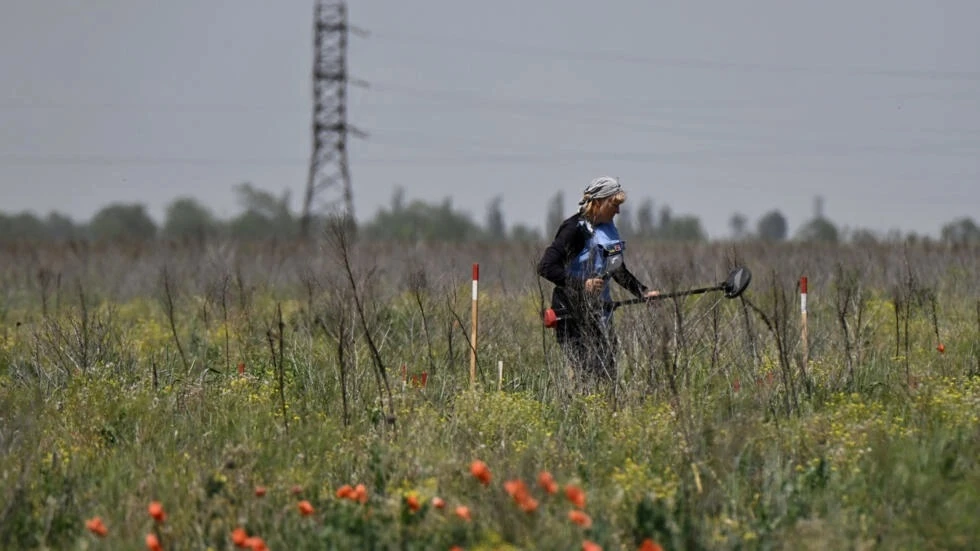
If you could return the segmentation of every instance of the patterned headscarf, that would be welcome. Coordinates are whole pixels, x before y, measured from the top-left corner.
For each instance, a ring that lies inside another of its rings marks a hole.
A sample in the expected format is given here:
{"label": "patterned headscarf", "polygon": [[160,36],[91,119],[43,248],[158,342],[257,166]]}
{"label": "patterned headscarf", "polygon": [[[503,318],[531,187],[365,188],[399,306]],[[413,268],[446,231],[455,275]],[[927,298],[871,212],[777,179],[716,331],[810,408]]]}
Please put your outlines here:
{"label": "patterned headscarf", "polygon": [[578,204],[582,206],[591,201],[608,197],[615,195],[623,190],[617,178],[606,176],[602,176],[593,180],[585,190],[582,199]]}

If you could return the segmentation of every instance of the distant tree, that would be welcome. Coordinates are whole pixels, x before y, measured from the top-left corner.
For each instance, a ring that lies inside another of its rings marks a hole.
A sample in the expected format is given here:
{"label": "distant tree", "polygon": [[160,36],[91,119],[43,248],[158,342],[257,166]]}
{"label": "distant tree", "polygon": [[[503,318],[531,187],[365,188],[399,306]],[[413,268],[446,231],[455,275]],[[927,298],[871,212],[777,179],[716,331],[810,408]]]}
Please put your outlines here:
{"label": "distant tree", "polygon": [[640,203],[637,211],[635,225],[635,230],[638,237],[643,238],[653,238],[657,232],[657,227],[654,212],[654,206],[651,199],[647,198]]}
{"label": "distant tree", "polygon": [[520,242],[537,242],[541,240],[540,232],[538,230],[522,224],[518,224],[512,227],[509,239]]}
{"label": "distant tree", "polygon": [[488,204],[486,218],[486,234],[489,239],[496,241],[504,241],[507,237],[507,230],[501,206],[502,202],[502,198],[498,195]]}
{"label": "distant tree", "polygon": [[622,206],[619,214],[616,218],[616,225],[622,238],[627,240],[636,237],[636,232],[633,221],[633,211],[628,207]]}
{"label": "distant tree", "polygon": [[980,228],[972,218],[968,217],[962,217],[946,224],[941,228],[940,238],[943,243],[954,245],[980,244]]}
{"label": "distant tree", "polygon": [[873,231],[869,229],[859,228],[850,232],[847,241],[852,244],[866,246],[877,245],[880,241],[879,236]]}
{"label": "distant tree", "polygon": [[404,194],[405,196],[404,190],[401,186],[397,186],[392,196],[391,203],[391,211],[394,213],[398,213],[402,211],[405,207]]}
{"label": "distant tree", "polygon": [[272,221],[264,215],[254,210],[247,210],[228,221],[227,226],[228,234],[236,239],[253,240],[257,240],[268,239],[278,237],[284,237],[272,229]]}
{"label": "distant tree", "polygon": [[747,227],[748,221],[745,215],[736,212],[731,217],[729,221],[729,227],[730,227],[733,239],[738,240],[744,239],[747,235]]}
{"label": "distant tree", "polygon": [[440,241],[459,242],[481,238],[483,231],[467,214],[456,211],[452,205],[451,199],[446,198],[442,204],[436,205],[416,200],[397,211],[382,209],[361,229],[361,234],[368,239],[399,241]]}
{"label": "distant tree", "polygon": [[52,210],[46,218],[44,222],[48,236],[56,240],[66,240],[81,238],[82,230],[70,217]]}
{"label": "distant tree", "polygon": [[48,236],[46,228],[43,222],[36,216],[29,212],[25,211],[14,215],[7,215],[0,213],[0,239],[9,241],[24,240],[43,240]]}
{"label": "distant tree", "polygon": [[811,220],[800,229],[797,234],[797,239],[809,242],[814,242],[837,243],[839,239],[839,233],[835,225],[822,216]]}
{"label": "distant tree", "polygon": [[97,212],[88,225],[88,233],[95,240],[149,240],[155,238],[157,231],[157,226],[147,213],[144,204],[133,204],[113,203]]}
{"label": "distant tree", "polygon": [[561,223],[569,215],[565,213],[564,200],[564,195],[560,190],[552,198],[548,204],[546,223],[546,232],[556,232]]}
{"label": "distant tree", "polygon": [[655,233],[666,230],[671,225],[673,217],[672,209],[667,205],[660,208],[657,218],[656,223]]}
{"label": "distant tree", "polygon": [[299,220],[291,214],[289,207],[290,195],[288,189],[278,198],[266,191],[255,188],[252,184],[247,182],[234,187],[244,211],[229,222],[229,231],[233,236],[252,239],[267,238],[285,238],[294,237],[299,234]]}
{"label": "distant tree", "polygon": [[759,238],[768,241],[782,241],[786,239],[787,235],[787,223],[785,217],[777,210],[771,210],[760,218],[757,223],[757,234]]}
{"label": "distant tree", "polygon": [[217,232],[217,226],[210,210],[192,198],[177,198],[167,206],[162,232],[164,236],[174,239],[195,238],[199,239],[212,236]]}
{"label": "distant tree", "polygon": [[664,224],[664,218],[661,218],[661,225],[658,230],[658,238],[666,240],[703,242],[707,240],[707,234],[703,229],[699,219],[694,216],[684,215],[686,216],[668,216]]}

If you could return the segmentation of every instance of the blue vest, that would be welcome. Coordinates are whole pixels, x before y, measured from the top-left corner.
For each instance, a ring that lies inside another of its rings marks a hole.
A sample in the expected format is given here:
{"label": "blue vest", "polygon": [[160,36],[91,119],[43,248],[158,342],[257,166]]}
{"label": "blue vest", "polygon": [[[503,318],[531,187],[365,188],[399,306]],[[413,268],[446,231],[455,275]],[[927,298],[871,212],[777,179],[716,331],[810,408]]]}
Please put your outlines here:
{"label": "blue vest", "polygon": [[[625,243],[620,237],[618,230],[613,223],[609,222],[593,226],[588,222],[583,220],[578,223],[588,232],[589,236],[583,249],[570,264],[568,271],[570,276],[582,280],[599,277],[610,276],[606,271],[610,261],[613,257],[625,253]],[[611,302],[611,290],[608,284],[604,288],[601,295],[604,302]]]}

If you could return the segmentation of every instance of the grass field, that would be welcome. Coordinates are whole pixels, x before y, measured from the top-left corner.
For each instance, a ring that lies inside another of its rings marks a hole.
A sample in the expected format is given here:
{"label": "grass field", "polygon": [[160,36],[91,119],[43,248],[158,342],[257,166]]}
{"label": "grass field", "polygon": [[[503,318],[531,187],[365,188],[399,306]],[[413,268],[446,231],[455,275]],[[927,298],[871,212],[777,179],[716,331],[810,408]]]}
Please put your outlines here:
{"label": "grass field", "polygon": [[[742,299],[726,300],[717,293],[620,309],[615,320],[621,345],[619,379],[614,386],[590,388],[570,378],[551,334],[539,321],[551,289],[533,273],[542,245],[394,246],[350,244],[333,239],[317,244],[205,244],[8,246],[0,250],[0,544],[9,549],[405,549],[914,549],[968,549],[980,542],[980,367],[980,249],[732,244],[697,245],[631,244],[629,266],[644,282],[666,291],[721,282],[734,264],[749,266],[755,278]],[[476,261],[481,267],[477,384],[470,385],[470,267]],[[797,281],[809,277],[807,342],[804,348]]]}

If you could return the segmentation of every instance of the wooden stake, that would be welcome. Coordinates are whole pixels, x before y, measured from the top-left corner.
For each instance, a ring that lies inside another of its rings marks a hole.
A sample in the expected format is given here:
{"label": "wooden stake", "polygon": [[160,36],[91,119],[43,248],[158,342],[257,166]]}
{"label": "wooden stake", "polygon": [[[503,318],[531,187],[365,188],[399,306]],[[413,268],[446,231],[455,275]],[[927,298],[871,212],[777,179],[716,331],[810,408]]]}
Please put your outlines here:
{"label": "wooden stake", "polygon": [[801,334],[803,361],[803,369],[805,370],[808,364],[808,337],[807,314],[807,277],[803,276],[800,281],[801,303]]}
{"label": "wooden stake", "polygon": [[478,292],[479,270],[479,263],[474,263],[472,267],[472,308],[471,331],[470,378],[470,384],[471,388],[475,385],[477,356],[476,352],[477,348],[478,328]]}

